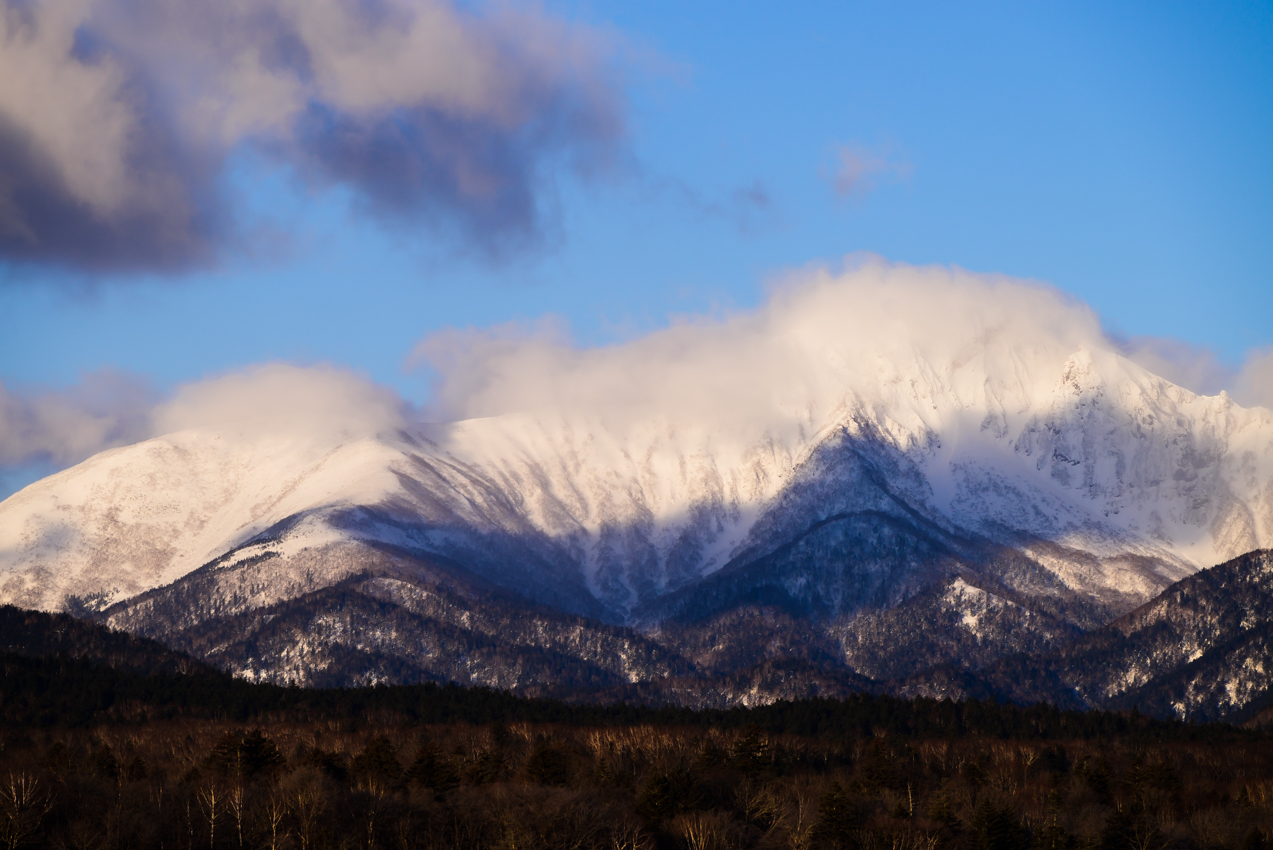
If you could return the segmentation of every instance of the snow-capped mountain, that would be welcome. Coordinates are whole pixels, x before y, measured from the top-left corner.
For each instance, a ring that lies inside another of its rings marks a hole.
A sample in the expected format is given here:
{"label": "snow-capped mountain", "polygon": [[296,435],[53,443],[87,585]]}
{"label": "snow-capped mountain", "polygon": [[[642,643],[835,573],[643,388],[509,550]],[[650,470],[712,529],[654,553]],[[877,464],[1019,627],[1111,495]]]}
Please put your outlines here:
{"label": "snow-capped mountain", "polygon": [[[981,419],[972,435],[952,414],[960,399],[951,385],[907,383],[913,404],[887,410],[849,393],[837,413],[801,439],[781,441],[765,435],[743,452],[690,452],[671,426],[625,444],[600,423],[513,416],[428,427],[326,446],[283,438],[243,439],[192,430],[113,450],[30,486],[0,506],[5,600],[43,609],[61,608],[71,596],[104,605],[167,583],[221,557],[223,566],[267,547],[283,556],[341,542],[369,540],[454,558],[501,584],[543,581],[559,586],[579,610],[603,610],[615,620],[714,574],[770,554],[770,549],[837,515],[871,510],[931,525],[934,534],[984,538],[1018,548],[1074,591],[1098,595],[1109,591],[1144,600],[1170,582],[1202,567],[1273,542],[1273,414],[1239,408],[1225,397],[1198,397],[1112,357],[1116,381],[1105,378],[1090,352],[1077,352],[1060,366],[1052,390],[1010,416],[990,391],[958,411],[960,419]],[[286,521],[288,528],[254,547],[253,538]]]}
{"label": "snow-capped mountain", "polygon": [[974,644],[1048,646],[1132,609],[1196,570],[1273,543],[1273,412],[1185,390],[1133,363],[1102,335],[1090,316],[1042,289],[944,279],[892,282],[868,311],[853,281],[823,280],[777,297],[765,312],[708,329],[680,328],[583,360],[551,364],[563,387],[594,387],[581,395],[552,391],[510,413],[321,438],[302,432],[192,428],[98,455],[0,502],[0,600],[35,608],[92,611],[134,631],[163,636],[204,623],[259,611],[374,574],[382,579],[503,593],[544,610],[677,637],[676,652],[696,653],[685,629],[750,608],[779,608],[822,629],[843,664],[864,671],[882,662],[854,623],[883,615],[914,618],[923,606],[952,614],[948,651],[957,657]]}

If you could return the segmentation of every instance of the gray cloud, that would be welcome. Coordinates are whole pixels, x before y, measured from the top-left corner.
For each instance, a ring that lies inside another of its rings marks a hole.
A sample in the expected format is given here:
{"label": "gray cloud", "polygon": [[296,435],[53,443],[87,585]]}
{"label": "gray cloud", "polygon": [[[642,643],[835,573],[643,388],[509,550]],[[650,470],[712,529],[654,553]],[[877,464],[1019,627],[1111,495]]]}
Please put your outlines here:
{"label": "gray cloud", "polygon": [[773,197],[764,183],[758,179],[747,185],[741,186],[724,196],[713,196],[704,193],[686,181],[676,178],[661,178],[648,181],[646,201],[669,200],[705,218],[719,220],[727,223],[743,234],[751,234],[773,225],[778,217]]}
{"label": "gray cloud", "polygon": [[891,151],[881,148],[872,148],[857,144],[848,144],[838,147],[835,153],[834,164],[828,176],[829,181],[836,194],[845,198],[858,198],[873,190],[880,181],[909,179],[914,170],[912,164],[894,157]]}
{"label": "gray cloud", "polygon": [[624,135],[624,105],[610,44],[599,33],[528,10],[475,11],[453,0],[0,0],[0,258],[97,270],[175,270],[212,262],[226,242],[242,235],[220,177],[228,154],[242,143],[251,144],[314,184],[348,186],[365,210],[387,221],[429,226],[495,254],[535,242],[545,223],[541,193],[549,170],[563,165],[587,176],[605,165]]}

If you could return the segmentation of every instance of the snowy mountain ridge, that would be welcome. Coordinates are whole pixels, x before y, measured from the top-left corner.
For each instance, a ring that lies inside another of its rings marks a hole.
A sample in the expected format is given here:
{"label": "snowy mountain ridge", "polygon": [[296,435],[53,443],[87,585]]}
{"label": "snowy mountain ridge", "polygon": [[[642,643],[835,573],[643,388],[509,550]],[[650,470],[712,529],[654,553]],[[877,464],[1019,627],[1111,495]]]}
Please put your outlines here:
{"label": "snowy mountain ridge", "polygon": [[101,611],[158,588],[191,581],[219,598],[189,603],[225,612],[276,603],[354,577],[374,549],[513,592],[557,610],[645,628],[761,603],[836,621],[900,605],[954,579],[1045,616],[1051,636],[1066,622],[1086,628],[1132,609],[1183,576],[1273,542],[1273,412],[1187,391],[1133,363],[1101,330],[1095,316],[1049,289],[943,270],[869,266],[841,276],[823,273],[776,292],[764,310],[704,325],[682,325],[617,347],[580,351],[549,342],[478,339],[460,354],[438,396],[461,416],[452,422],[338,428],[240,427],[232,416],[109,452],[45,479],[0,503],[0,600],[35,608]]}
{"label": "snowy mountain ridge", "polygon": [[[310,516],[270,547],[284,555],[348,539],[366,539],[446,554],[473,544],[472,538],[497,532],[532,539],[596,597],[619,610],[710,574],[757,542],[756,521],[835,433],[896,454],[903,473],[892,482],[913,508],[950,530],[974,532],[1035,554],[1071,588],[1092,590],[1107,585],[1145,597],[1197,568],[1273,542],[1273,415],[1240,408],[1224,397],[1197,397],[1114,357],[1101,362],[1082,350],[1065,360],[1051,391],[1036,399],[1013,398],[984,376],[979,406],[965,405],[957,382],[884,381],[892,396],[909,395],[909,405],[849,393],[822,427],[781,440],[769,435],[741,451],[731,446],[712,454],[711,435],[655,427],[626,445],[600,422],[553,421],[527,414],[433,426],[328,446],[287,439],[236,440],[231,436],[186,431],[103,454],[23,490],[0,505],[0,558],[3,599],[46,609],[62,607],[66,595],[111,602],[172,581],[228,553],[289,517]],[[1041,540],[1104,559],[1138,555],[1158,564],[1151,575],[1124,570],[1097,575],[1034,544]],[[376,520],[317,521],[359,507],[372,508]]]}

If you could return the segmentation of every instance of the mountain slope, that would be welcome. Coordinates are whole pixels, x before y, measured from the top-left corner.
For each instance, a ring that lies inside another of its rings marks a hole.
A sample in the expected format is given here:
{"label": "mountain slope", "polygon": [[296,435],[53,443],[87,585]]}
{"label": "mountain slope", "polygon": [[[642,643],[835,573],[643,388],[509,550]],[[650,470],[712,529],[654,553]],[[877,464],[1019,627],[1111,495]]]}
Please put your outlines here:
{"label": "mountain slope", "polygon": [[34,659],[57,658],[74,659],[143,675],[170,675],[208,670],[190,655],[172,651],[161,643],[114,630],[63,614],[52,614],[0,605],[0,653]]}
{"label": "mountain slope", "polygon": [[809,374],[787,376],[792,387],[774,388],[770,412],[720,426],[698,421],[693,406],[679,413],[647,405],[622,417],[586,407],[554,406],[442,425],[337,436],[220,428],[185,431],[100,455],[29,487],[0,504],[0,596],[32,607],[57,608],[73,597],[97,607],[174,580],[230,552],[275,525],[314,517],[309,544],[361,538],[414,548],[452,559],[525,594],[551,586],[561,606],[621,621],[714,573],[762,560],[833,516],[868,509],[963,538],[985,540],[1021,551],[1075,592],[1130,608],[1192,571],[1273,542],[1273,412],[1238,408],[1226,396],[1198,397],[1140,369],[1102,341],[971,328],[940,346],[911,334],[871,342],[840,335],[797,339]]}
{"label": "mountain slope", "polygon": [[[448,681],[528,691],[531,685],[550,683],[566,688],[593,688],[696,672],[691,664],[633,630],[557,611],[495,586],[457,566],[428,561],[399,549],[335,543],[308,555],[325,570],[316,582],[301,558],[286,559],[273,552],[208,565],[177,582],[89,614],[114,627],[156,638],[248,679],[320,686]],[[334,580],[333,564],[339,564],[341,578]],[[292,580],[278,580],[286,572]]]}
{"label": "mountain slope", "polygon": [[[335,588],[392,580],[414,587],[454,587],[542,617],[586,617],[592,627],[627,627],[687,659],[717,622],[759,623],[775,613],[795,624],[773,646],[831,648],[840,668],[885,679],[917,672],[917,657],[980,669],[1011,652],[1045,650],[1134,609],[1197,570],[1273,543],[1273,411],[1239,408],[1227,396],[1199,397],[1133,364],[1104,336],[1093,316],[1029,286],[960,282],[950,275],[918,285],[891,279],[881,295],[832,279],[778,295],[764,311],[703,329],[676,328],[628,346],[583,353],[512,349],[516,362],[494,361],[473,392],[512,408],[492,416],[476,401],[459,422],[378,429],[226,424],[184,430],[99,455],[0,502],[0,601],[101,616],[131,631],[173,641],[193,630],[255,617]],[[735,671],[771,660],[750,636],[736,633],[711,652]],[[417,664],[403,645],[376,649],[404,662],[403,676],[447,676],[449,667]],[[400,601],[377,616],[407,618],[412,635],[445,629]],[[277,641],[254,669],[268,678],[287,648]],[[552,381],[518,369],[539,362]]]}
{"label": "mountain slope", "polygon": [[1254,551],[1180,581],[1146,605],[1054,651],[1008,658],[992,665],[970,679],[947,680],[945,671],[922,672],[899,689],[904,693],[938,696],[993,696],[1021,703],[1044,701],[1068,707],[1129,709],[1135,706],[1156,716],[1198,720],[1240,719],[1260,710],[1273,700],[1273,550]]}

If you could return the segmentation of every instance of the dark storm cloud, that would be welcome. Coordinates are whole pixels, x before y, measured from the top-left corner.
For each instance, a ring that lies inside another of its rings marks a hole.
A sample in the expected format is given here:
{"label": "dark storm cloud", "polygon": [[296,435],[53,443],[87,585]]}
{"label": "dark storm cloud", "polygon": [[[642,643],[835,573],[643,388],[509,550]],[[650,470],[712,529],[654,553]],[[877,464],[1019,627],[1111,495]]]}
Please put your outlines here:
{"label": "dark storm cloud", "polygon": [[429,226],[495,253],[535,242],[544,223],[542,190],[548,170],[564,165],[586,175],[606,161],[623,135],[623,102],[606,42],[594,32],[524,10],[471,12],[445,0],[0,0],[0,259],[102,270],[171,271],[209,263],[241,230],[219,179],[227,155],[238,146],[249,143],[314,183],[346,185],[369,212],[385,220]]}

